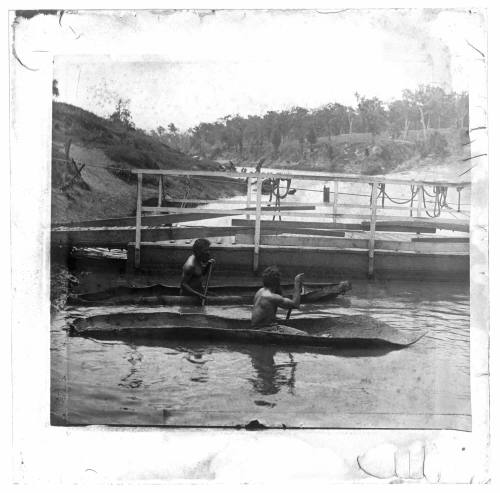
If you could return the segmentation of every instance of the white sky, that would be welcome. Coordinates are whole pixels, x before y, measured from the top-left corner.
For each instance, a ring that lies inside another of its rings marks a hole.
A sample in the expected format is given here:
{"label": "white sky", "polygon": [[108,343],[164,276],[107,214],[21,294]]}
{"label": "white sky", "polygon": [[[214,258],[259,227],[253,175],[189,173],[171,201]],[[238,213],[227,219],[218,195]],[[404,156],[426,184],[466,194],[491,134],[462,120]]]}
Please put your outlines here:
{"label": "white sky", "polygon": [[475,54],[466,41],[474,41],[481,23],[480,15],[461,10],[387,10],[350,10],[335,14],[325,14],[309,11],[223,11],[201,17],[191,11],[179,11],[173,14],[142,11],[133,13],[98,13],[63,17],[62,23],[71,23],[72,29],[83,37],[106,33],[110,42],[92,57],[59,56],[54,62],[54,77],[59,80],[60,100],[82,107],[102,116],[110,115],[119,96],[130,99],[130,107],[135,124],[147,130],[173,122],[182,129],[232,114],[256,114],[298,106],[311,108],[334,101],[355,105],[354,93],[378,97],[386,101],[400,97],[402,90],[424,84],[439,84],[447,90],[468,90],[468,63]]}

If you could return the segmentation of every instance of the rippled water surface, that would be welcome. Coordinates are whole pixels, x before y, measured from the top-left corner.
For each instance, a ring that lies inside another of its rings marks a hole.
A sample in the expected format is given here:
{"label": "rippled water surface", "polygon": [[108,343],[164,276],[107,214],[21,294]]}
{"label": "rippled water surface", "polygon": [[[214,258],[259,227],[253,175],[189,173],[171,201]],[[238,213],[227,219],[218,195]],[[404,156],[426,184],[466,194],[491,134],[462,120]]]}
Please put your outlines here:
{"label": "rippled water surface", "polygon": [[[469,355],[469,286],[449,283],[361,282],[353,283],[349,307],[331,304],[305,305],[304,311],[328,314],[367,314],[403,331],[427,330],[427,335],[413,346],[383,354],[352,351],[307,352],[272,346],[153,340],[103,341],[68,336],[65,329],[70,318],[114,311],[144,311],[144,307],[81,308],[59,314],[53,319],[51,336],[52,376],[52,423],[146,425],[243,425],[256,418],[269,426],[352,427],[409,427],[468,428],[470,424]],[[219,307],[182,309],[193,312],[203,310],[212,314],[250,316],[250,307]],[[167,307],[165,311],[176,311],[176,307]]]}

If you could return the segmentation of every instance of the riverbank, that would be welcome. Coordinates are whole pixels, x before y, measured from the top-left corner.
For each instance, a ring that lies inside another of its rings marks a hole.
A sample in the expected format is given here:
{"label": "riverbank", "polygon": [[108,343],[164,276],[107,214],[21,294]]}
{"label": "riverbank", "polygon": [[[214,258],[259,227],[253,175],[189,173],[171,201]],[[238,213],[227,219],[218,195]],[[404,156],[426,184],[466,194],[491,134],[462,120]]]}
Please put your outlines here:
{"label": "riverbank", "polygon": [[[51,193],[52,223],[62,223],[133,215],[136,205],[136,176],[130,171],[135,168],[154,169],[186,169],[212,171],[220,171],[225,168],[217,162],[206,159],[195,159],[171,148],[140,129],[134,129],[98,116],[75,106],[62,103],[53,103],[52,156],[52,188]],[[240,181],[224,178],[215,180],[205,178],[165,177],[163,191],[165,200],[190,198],[203,199],[217,199],[244,193],[245,187]],[[145,177],[143,184],[143,199],[158,197],[158,177]]]}

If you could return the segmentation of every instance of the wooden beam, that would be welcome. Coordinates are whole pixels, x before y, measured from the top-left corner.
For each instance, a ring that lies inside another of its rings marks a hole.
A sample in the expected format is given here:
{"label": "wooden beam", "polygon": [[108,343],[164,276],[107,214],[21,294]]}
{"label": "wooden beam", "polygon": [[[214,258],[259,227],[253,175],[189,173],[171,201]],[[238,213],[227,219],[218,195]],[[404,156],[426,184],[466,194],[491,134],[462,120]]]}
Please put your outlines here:
{"label": "wooden beam", "polygon": [[158,178],[158,207],[161,207],[162,205],[163,191],[163,177],[161,174]]}
{"label": "wooden beam", "polygon": [[[425,219],[421,218],[410,218],[386,220],[379,218],[384,216],[380,216],[376,223],[376,231],[392,231],[409,232],[434,233],[436,229],[440,229],[467,232],[469,231],[469,226],[467,222],[459,220],[453,220],[434,218]],[[362,227],[365,231],[370,229],[370,223],[366,221],[362,221]]]}
{"label": "wooden beam", "polygon": [[260,234],[261,234],[260,230],[261,224],[260,225],[261,213],[262,185],[262,179],[259,174],[257,181],[257,195],[256,199],[257,203],[256,210],[255,229],[254,236],[254,244],[253,267],[253,272],[257,272],[259,264],[259,256]]}
{"label": "wooden beam", "polygon": [[[400,232],[430,233],[436,233],[436,228],[428,225],[412,224],[408,221],[403,220],[401,221],[377,221],[375,227],[377,231]],[[365,231],[370,231],[370,222],[365,221],[361,223],[361,229]]]}
{"label": "wooden beam", "polygon": [[[235,209],[227,210],[215,209],[169,208],[143,207],[143,211],[148,212],[153,212],[160,211],[176,213],[187,211],[186,213],[194,213],[202,215],[215,214],[219,217],[230,216],[238,216],[248,214],[254,217],[255,211],[246,209]],[[453,226],[446,229],[463,230],[458,228],[468,228],[468,221],[457,219],[449,219],[431,218],[427,219],[407,217],[403,219],[410,224],[420,224],[432,227],[440,227],[438,224]],[[282,209],[281,216],[286,217],[325,218],[331,221],[333,216],[331,213],[321,213],[296,210],[287,211]],[[371,215],[361,214],[338,214],[334,217],[341,218],[363,220],[371,220]],[[401,221],[402,216],[378,215],[378,221]],[[276,212],[267,207],[261,210],[261,216],[276,216]],[[302,209],[309,209],[307,206]]]}
{"label": "wooden beam", "polygon": [[[206,210],[209,213],[216,211],[220,214],[226,214],[230,215],[236,212],[240,215],[242,215],[246,212],[256,211],[256,207],[252,206],[243,208],[227,209],[202,209],[195,207],[157,207],[143,206],[142,210],[145,212],[165,212],[178,213],[184,211],[195,211],[201,213],[205,213]],[[287,205],[281,206],[281,210],[292,211],[314,211],[317,204],[313,205],[309,204],[302,204],[298,203],[295,205]],[[276,216],[273,205],[261,205],[261,211],[267,210]],[[213,201],[213,203],[218,203],[217,201]]]}
{"label": "wooden beam", "polygon": [[[185,207],[196,207],[197,204],[204,205],[209,203],[235,205],[246,205],[245,209],[237,207],[235,209],[250,210],[256,210],[252,205],[256,205],[256,201],[223,199],[217,200],[197,199],[191,199],[185,203]],[[282,210],[313,210],[318,206],[325,206],[325,202],[310,202],[288,201],[288,200],[280,206]],[[338,204],[332,214],[336,214],[336,210],[339,208],[370,209],[370,206],[366,204]],[[386,206],[384,210],[400,210],[407,211],[409,207],[403,206]],[[179,204],[182,202],[173,201],[169,201],[167,207],[177,207],[181,206],[173,204]],[[262,207],[274,207],[273,205],[267,204]],[[144,206],[148,206],[148,204],[143,204]]]}
{"label": "wooden beam", "polygon": [[336,217],[338,204],[339,192],[339,182],[336,180],[334,183],[334,196],[332,212],[333,212],[334,222],[336,222]]}
{"label": "wooden beam", "polygon": [[[261,221],[261,227],[275,227],[283,230],[292,229],[312,229],[337,230],[341,231],[344,230],[353,230],[362,231],[363,229],[361,223],[338,223],[332,224],[329,220],[328,222],[300,221]],[[253,227],[255,225],[255,221],[235,218],[230,221],[233,226],[249,226]]]}
{"label": "wooden beam", "polygon": [[368,276],[369,278],[373,277],[374,267],[374,260],[375,238],[376,221],[377,207],[377,201],[378,185],[377,181],[372,183],[371,203],[372,211],[371,216],[370,227],[369,250],[368,255],[369,259],[368,272]]}
{"label": "wooden beam", "polygon": [[[186,213],[172,214],[154,215],[142,216],[141,225],[158,226],[186,222],[217,218],[226,216],[226,213],[218,213],[208,214]],[[68,228],[81,227],[114,227],[135,226],[136,222],[136,216],[128,216],[130,217],[110,218],[77,222],[58,224],[54,224],[53,227],[64,227]],[[144,213],[144,206],[142,210]]]}
{"label": "wooden beam", "polygon": [[[81,246],[115,248],[126,248],[127,244],[135,242],[135,227],[112,227],[110,228],[96,228],[56,229],[51,231],[51,244],[58,245]],[[215,226],[207,227],[203,226],[197,227],[157,227],[151,228],[144,226],[141,229],[141,243],[188,239],[233,236],[237,234],[246,232],[251,235],[253,228],[249,227],[223,227]]]}
{"label": "wooden beam", "polygon": [[417,212],[417,216],[420,217],[422,216],[422,211],[424,196],[424,190],[423,186],[419,186],[418,189],[418,201]]}
{"label": "wooden beam", "polygon": [[249,173],[222,171],[177,170],[132,169],[131,172],[136,174],[141,173],[149,175],[159,174],[169,176],[211,177],[219,177],[229,179],[234,179],[257,178],[260,176],[262,180],[271,179],[291,179],[313,181],[333,181],[359,183],[370,183],[375,182],[388,184],[438,186],[458,187],[459,186],[465,187],[470,186],[470,182],[466,181],[429,181],[387,178],[384,176],[366,176],[342,174],[321,174],[321,175],[294,173],[262,173],[260,174],[255,172]]}
{"label": "wooden beam", "polygon": [[[248,208],[251,206],[252,190],[252,185],[251,180],[249,177],[247,180],[247,191],[246,204],[246,208]],[[246,219],[248,219],[251,217],[248,215],[246,215]]]}
{"label": "wooden beam", "polygon": [[140,267],[140,256],[141,234],[141,222],[142,210],[141,212],[142,204],[142,186],[143,176],[139,172],[137,179],[137,195],[136,218],[136,224],[135,245],[134,267],[138,268]]}
{"label": "wooden beam", "polygon": [[[261,233],[268,234],[284,234],[282,233],[316,236],[341,237],[345,237],[345,231],[341,230],[328,229],[306,228],[298,228],[287,225],[283,225],[283,221],[261,221]],[[255,229],[248,225],[248,229]],[[309,223],[303,223],[307,225]]]}
{"label": "wooden beam", "polygon": [[[261,235],[260,245],[265,246],[274,246],[293,247],[316,248],[320,249],[327,248],[332,248],[342,250],[347,250],[354,249],[369,252],[370,244],[370,239],[342,238],[302,237],[282,235]],[[374,251],[408,252],[419,253],[468,253],[469,249],[469,245],[465,243],[440,243],[401,241],[391,240],[375,239],[373,247]],[[246,233],[236,234],[236,244],[243,245],[250,245],[254,242],[252,235]]]}
{"label": "wooden beam", "polygon": [[410,240],[413,242],[425,242],[446,243],[469,243],[470,240],[469,237],[417,237]]}

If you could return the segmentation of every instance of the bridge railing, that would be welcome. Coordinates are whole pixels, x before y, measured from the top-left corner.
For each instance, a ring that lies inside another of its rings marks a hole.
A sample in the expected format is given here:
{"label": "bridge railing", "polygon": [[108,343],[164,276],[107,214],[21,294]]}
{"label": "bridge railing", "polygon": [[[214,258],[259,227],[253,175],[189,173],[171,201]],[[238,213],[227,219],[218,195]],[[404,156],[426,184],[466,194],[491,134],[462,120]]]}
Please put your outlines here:
{"label": "bridge railing", "polygon": [[[140,267],[141,229],[143,213],[165,213],[174,214],[175,222],[182,223],[182,215],[196,213],[200,220],[206,215],[207,219],[223,212],[225,216],[246,216],[247,220],[255,217],[253,239],[253,269],[258,270],[261,239],[261,225],[264,217],[283,217],[300,218],[306,226],[309,221],[322,221],[328,224],[328,220],[335,225],[339,219],[369,221],[368,248],[368,275],[373,275],[374,258],[376,242],[375,237],[377,221],[402,221],[419,227],[426,224],[440,226],[446,223],[447,228],[468,231],[468,211],[460,198],[463,190],[470,189],[470,181],[436,181],[389,178],[382,176],[368,176],[337,174],[307,174],[283,172],[249,172],[217,171],[133,169],[133,173],[137,174],[137,196],[134,263],[136,267]],[[191,207],[166,207],[161,205],[165,190],[163,177],[183,176],[202,179],[231,178],[247,181],[247,193],[245,199],[208,200],[204,199],[188,199],[189,204],[203,204],[205,208]],[[263,196],[263,184],[279,187],[279,180],[319,182],[319,188],[307,191],[320,193],[322,200],[309,202],[287,201],[285,205],[312,209],[311,206],[320,206],[328,212],[319,212],[307,210],[282,210],[277,197],[274,207],[264,207],[268,201]],[[158,206],[143,206],[143,179],[144,175],[158,175]],[[358,194],[339,190],[342,184],[367,184],[369,194]],[[409,187],[409,198],[404,199],[391,197],[386,190],[389,186]],[[451,207],[447,200],[447,191],[456,189],[457,197],[456,208]],[[234,205],[234,209],[209,208],[211,203]],[[339,201],[343,195],[355,197],[356,202],[348,203]],[[390,211],[398,211],[399,215],[390,215]],[[345,212],[340,209],[346,209],[352,212]],[[429,213],[429,206],[433,207]]]}

